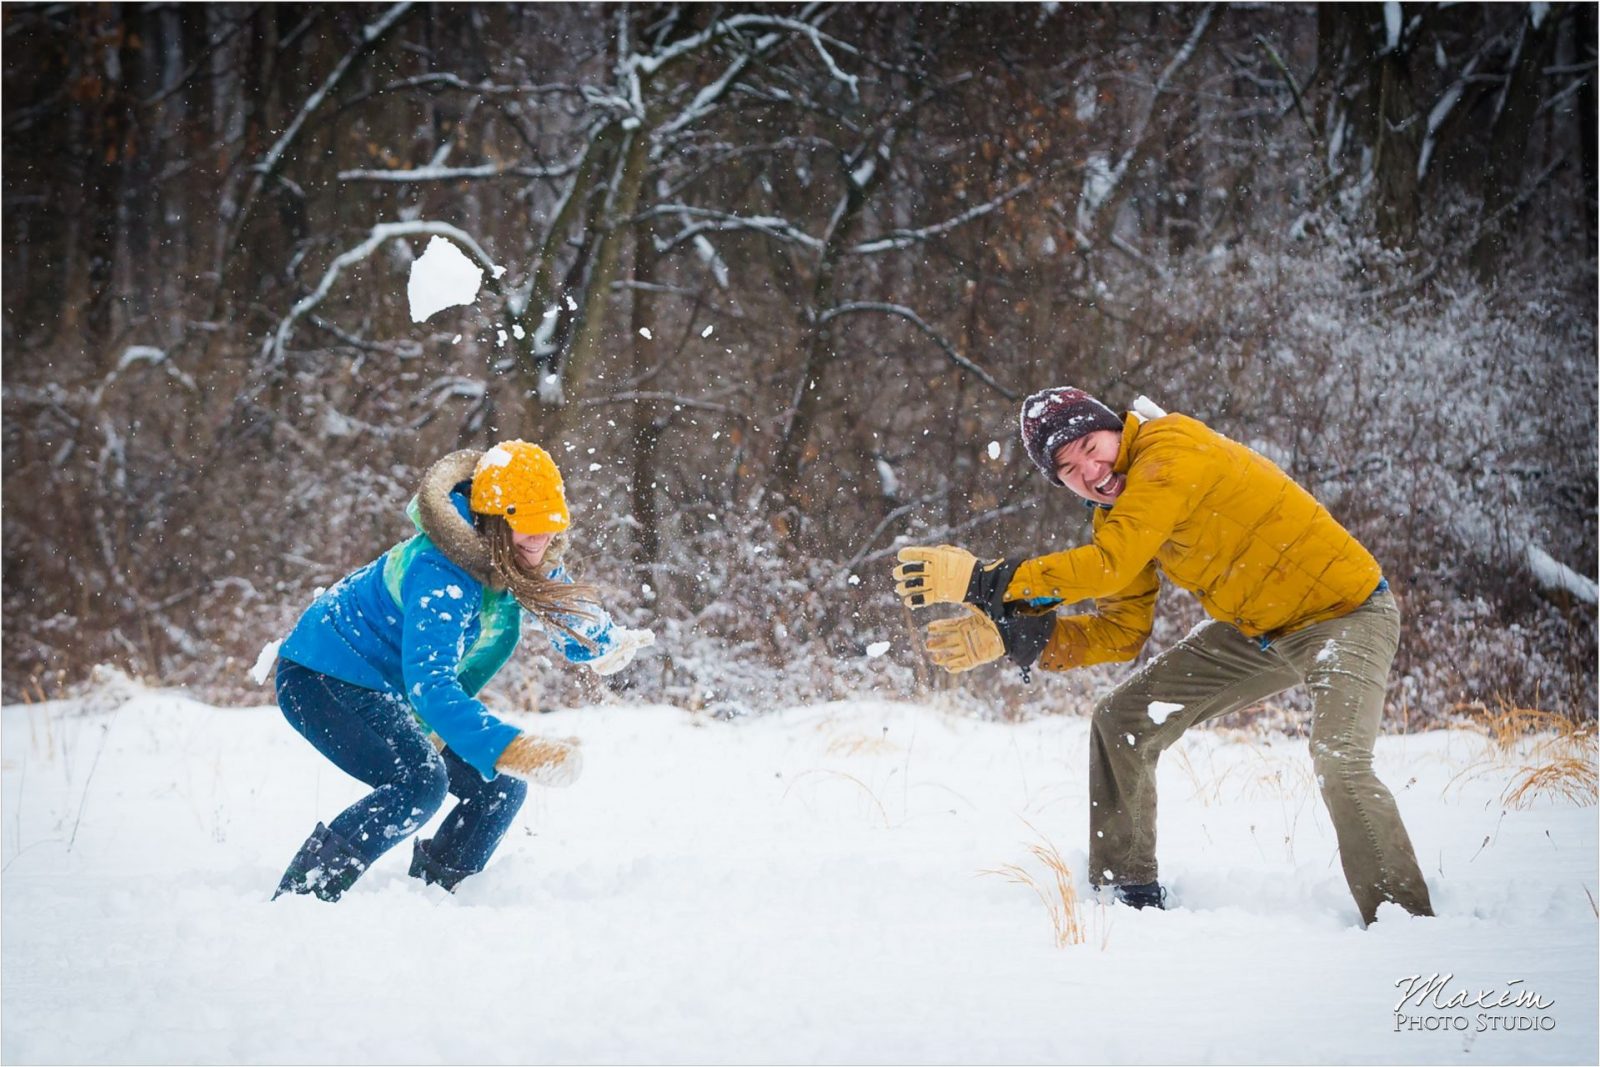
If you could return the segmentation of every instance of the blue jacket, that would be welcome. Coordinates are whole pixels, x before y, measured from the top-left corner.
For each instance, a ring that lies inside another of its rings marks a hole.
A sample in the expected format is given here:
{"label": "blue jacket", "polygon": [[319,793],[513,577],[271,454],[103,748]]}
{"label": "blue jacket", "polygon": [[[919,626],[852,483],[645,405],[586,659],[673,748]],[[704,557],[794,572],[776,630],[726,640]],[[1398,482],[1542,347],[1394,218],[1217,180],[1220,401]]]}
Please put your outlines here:
{"label": "blue jacket", "polygon": [[[279,650],[282,657],[354,685],[399,695],[407,699],[419,719],[487,780],[495,776],[495,761],[520,730],[495,718],[475,696],[505,664],[518,643],[524,615],[535,629],[545,629],[536,617],[523,610],[509,591],[488,589],[451,561],[423,533],[414,506],[411,515],[420,532],[336,583],[313,600]],[[609,617],[597,610],[594,618],[567,616],[562,621],[595,643],[593,649],[554,629],[546,631],[553,648],[572,662],[589,662],[611,651],[617,643]],[[459,513],[470,520],[467,497],[460,487],[450,496]],[[559,566],[549,576],[561,581],[572,581]]]}

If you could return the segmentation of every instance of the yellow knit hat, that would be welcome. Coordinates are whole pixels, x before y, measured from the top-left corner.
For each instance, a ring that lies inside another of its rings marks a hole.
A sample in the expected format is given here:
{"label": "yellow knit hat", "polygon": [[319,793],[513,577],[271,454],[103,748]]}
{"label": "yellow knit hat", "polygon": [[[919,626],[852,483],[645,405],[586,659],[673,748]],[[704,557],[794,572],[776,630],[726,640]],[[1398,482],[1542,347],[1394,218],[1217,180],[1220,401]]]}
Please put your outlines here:
{"label": "yellow knit hat", "polygon": [[514,532],[522,534],[553,534],[567,529],[570,524],[570,514],[565,500],[563,480],[551,456],[541,447],[518,439],[499,444],[485,452],[476,465],[472,481],[470,505],[474,512],[490,515],[503,515]]}

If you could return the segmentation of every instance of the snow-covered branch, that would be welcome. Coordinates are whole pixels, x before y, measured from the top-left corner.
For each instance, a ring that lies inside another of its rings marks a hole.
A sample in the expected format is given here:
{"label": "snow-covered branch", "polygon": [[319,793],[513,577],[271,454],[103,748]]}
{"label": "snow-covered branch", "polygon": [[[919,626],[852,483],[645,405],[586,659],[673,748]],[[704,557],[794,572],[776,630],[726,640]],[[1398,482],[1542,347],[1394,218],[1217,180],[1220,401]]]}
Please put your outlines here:
{"label": "snow-covered branch", "polygon": [[338,177],[341,181],[408,183],[490,179],[508,177],[531,179],[563,177],[573,172],[578,164],[577,159],[549,167],[535,167],[506,164],[487,164],[460,167],[432,166],[407,169],[354,169],[339,172]]}
{"label": "snow-covered branch", "polygon": [[820,251],[825,243],[786,219],[774,216],[743,216],[681,204],[663,204],[641,214],[640,219],[668,216],[703,220],[686,226],[675,234],[658,242],[658,250],[663,253],[690,239],[707,232],[754,231]]}
{"label": "snow-covered branch", "polygon": [[644,76],[652,75],[666,65],[694,52],[717,38],[729,36],[746,29],[784,29],[806,35],[825,55],[825,62],[832,64],[832,58],[822,47],[824,42],[837,50],[858,56],[860,51],[848,43],[821,32],[815,24],[794,18],[750,13],[717,20],[704,30],[683,39],[660,51],[649,54],[634,54],[626,62]]}
{"label": "snow-covered branch", "polygon": [[338,256],[330,263],[316,289],[298,302],[281,322],[263,349],[263,356],[276,363],[282,359],[284,345],[298,322],[320,304],[346,269],[368,258],[387,241],[411,236],[436,235],[448,238],[467,250],[492,276],[497,268],[494,261],[469,234],[450,224],[426,220],[381,224],[372,228],[365,240]]}
{"label": "snow-covered branch", "polygon": [[976,206],[946,221],[921,228],[891,231],[881,237],[855,245],[848,250],[854,254],[870,254],[887,250],[903,248],[920,241],[952,231],[967,223],[990,213],[1003,204],[1027,191],[1033,184],[1031,180],[1026,180],[1018,186],[982,204]]}

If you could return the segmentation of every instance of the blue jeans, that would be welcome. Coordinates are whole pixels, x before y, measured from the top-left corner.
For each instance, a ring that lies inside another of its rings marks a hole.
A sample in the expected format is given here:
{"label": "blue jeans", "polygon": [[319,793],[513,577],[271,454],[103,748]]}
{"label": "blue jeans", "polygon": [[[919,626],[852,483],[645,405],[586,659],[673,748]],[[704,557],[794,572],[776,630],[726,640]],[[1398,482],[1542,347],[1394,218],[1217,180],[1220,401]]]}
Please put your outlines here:
{"label": "blue jeans", "polygon": [[397,695],[355,686],[280,657],[276,673],[277,701],[290,725],[339,768],[375,789],[331,820],[329,828],[350,843],[368,865],[434,817],[449,793],[460,798],[428,846],[428,853],[439,863],[462,873],[481,872],[525,800],[526,784],[503,773],[488,781],[449,749],[436,750],[405,700]]}

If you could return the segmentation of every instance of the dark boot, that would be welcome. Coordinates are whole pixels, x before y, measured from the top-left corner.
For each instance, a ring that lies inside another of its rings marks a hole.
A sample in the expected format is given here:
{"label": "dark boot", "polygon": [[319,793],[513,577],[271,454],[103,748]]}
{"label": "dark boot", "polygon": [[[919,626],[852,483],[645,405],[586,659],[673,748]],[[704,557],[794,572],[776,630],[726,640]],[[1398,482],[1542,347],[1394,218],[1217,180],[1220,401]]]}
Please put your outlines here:
{"label": "dark boot", "polygon": [[312,894],[324,901],[335,902],[356,881],[366,868],[366,864],[346,839],[319,822],[312,834],[301,847],[291,862],[274,894],[273,899],[285,893]]}
{"label": "dark boot", "polygon": [[1164,903],[1167,893],[1158,882],[1152,882],[1141,884],[1121,885],[1116,887],[1116,898],[1123,903],[1136,909],[1152,907],[1158,910],[1164,910]]}
{"label": "dark boot", "polygon": [[426,884],[437,884],[451,893],[463,879],[476,872],[461,870],[448,866],[439,861],[429,850],[432,840],[414,839],[414,849],[413,858],[408,872],[411,876],[419,878]]}

